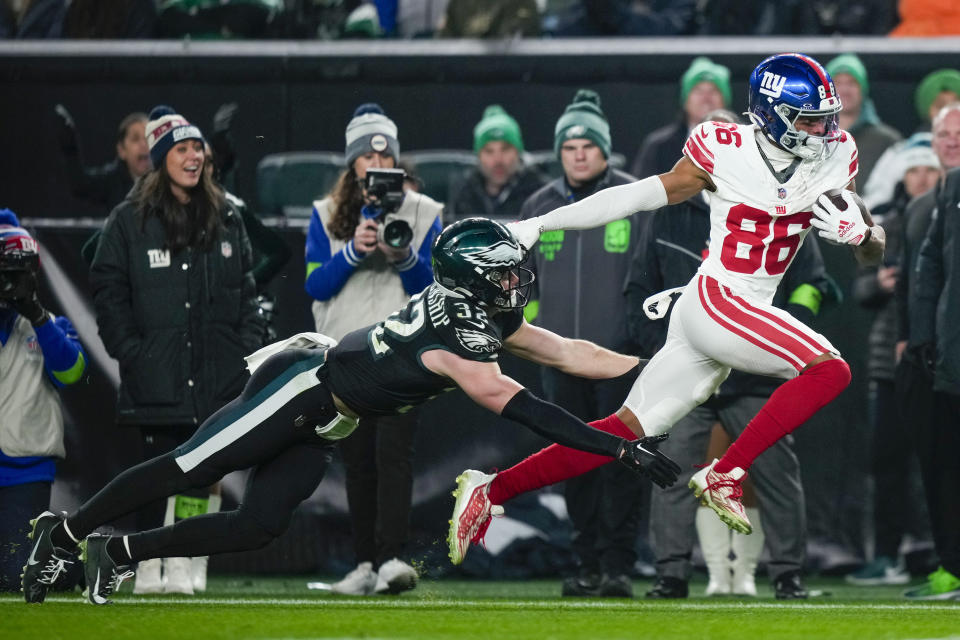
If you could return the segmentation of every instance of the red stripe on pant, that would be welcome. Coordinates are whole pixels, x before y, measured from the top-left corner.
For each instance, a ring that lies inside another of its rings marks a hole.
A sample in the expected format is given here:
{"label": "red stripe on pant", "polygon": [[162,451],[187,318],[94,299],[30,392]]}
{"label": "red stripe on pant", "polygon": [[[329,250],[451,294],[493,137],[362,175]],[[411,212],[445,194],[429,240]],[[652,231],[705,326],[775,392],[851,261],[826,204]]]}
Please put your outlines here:
{"label": "red stripe on pant", "polygon": [[806,349],[820,355],[829,351],[827,347],[817,342],[816,338],[804,332],[801,328],[794,325],[777,315],[764,308],[753,306],[741,297],[734,295],[732,291],[727,287],[722,287],[725,297],[732,300],[749,309],[774,324],[782,328],[788,335],[792,334]]}
{"label": "red stripe on pant", "polygon": [[[611,457],[594,454],[563,446],[554,444],[528,457],[519,463],[503,471],[499,472],[491,483],[488,496],[491,502],[498,505],[521,493],[537,489],[580,475],[612,461]],[[594,428],[631,440],[638,438],[615,414],[588,424]]]}
{"label": "red stripe on pant", "polygon": [[[721,326],[767,352],[788,362],[798,370],[802,370],[809,362],[829,350],[814,341],[778,316],[752,306],[741,298],[732,296],[729,289],[722,288],[715,279],[699,275],[698,290],[701,304],[709,316]],[[734,302],[724,297],[723,290],[738,303],[761,317],[759,318],[738,307]],[[797,334],[815,345],[819,351],[813,349],[798,338]]]}

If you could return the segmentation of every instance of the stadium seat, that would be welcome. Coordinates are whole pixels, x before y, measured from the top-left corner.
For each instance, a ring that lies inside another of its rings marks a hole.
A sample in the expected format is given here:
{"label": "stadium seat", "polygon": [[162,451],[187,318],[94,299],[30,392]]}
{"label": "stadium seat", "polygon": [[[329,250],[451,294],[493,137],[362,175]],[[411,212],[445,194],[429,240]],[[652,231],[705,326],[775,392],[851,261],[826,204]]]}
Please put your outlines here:
{"label": "stadium seat", "polygon": [[[561,164],[553,150],[545,150],[528,152],[524,154],[524,163],[528,166],[533,168],[551,179],[557,178],[562,175],[562,169]],[[613,168],[626,171],[626,159],[624,155],[619,153],[613,152],[609,159],[609,163]]]}
{"label": "stadium seat", "polygon": [[401,155],[401,163],[409,166],[419,178],[423,185],[422,192],[440,203],[446,203],[462,182],[467,171],[476,166],[476,157],[472,152],[464,150],[422,150],[408,152]]}
{"label": "stadium seat", "polygon": [[342,153],[334,152],[289,152],[267,155],[259,162],[256,174],[256,183],[259,211],[261,215],[281,215],[293,218],[305,218],[310,216],[313,201],[322,197],[330,191],[344,167],[344,157]]}

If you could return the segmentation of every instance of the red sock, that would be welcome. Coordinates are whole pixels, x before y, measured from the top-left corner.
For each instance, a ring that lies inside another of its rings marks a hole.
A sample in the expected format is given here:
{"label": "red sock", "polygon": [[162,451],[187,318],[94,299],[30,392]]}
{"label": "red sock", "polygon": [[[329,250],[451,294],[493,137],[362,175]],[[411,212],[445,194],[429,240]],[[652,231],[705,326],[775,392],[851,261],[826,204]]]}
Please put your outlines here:
{"label": "red sock", "polygon": [[746,470],[759,455],[777,441],[800,426],[821,408],[830,402],[846,388],[851,378],[850,368],[845,361],[835,358],[819,363],[778,387],[771,397],[715,466],[716,471],[725,473],[736,467]]}
{"label": "red sock", "polygon": [[[553,484],[585,473],[613,460],[613,458],[590,453],[559,445],[554,444],[528,457],[519,463],[499,473],[491,483],[489,491],[490,502],[499,505],[519,494]],[[638,438],[615,414],[588,424],[594,428],[631,440]]]}

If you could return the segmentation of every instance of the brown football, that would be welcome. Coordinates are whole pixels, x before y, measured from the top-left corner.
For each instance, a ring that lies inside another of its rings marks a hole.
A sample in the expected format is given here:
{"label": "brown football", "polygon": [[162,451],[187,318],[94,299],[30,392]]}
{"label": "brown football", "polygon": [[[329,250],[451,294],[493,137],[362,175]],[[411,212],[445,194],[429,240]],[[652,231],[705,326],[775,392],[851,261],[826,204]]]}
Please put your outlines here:
{"label": "brown football", "polygon": [[[834,206],[841,211],[845,211],[848,205],[840,194],[846,189],[833,189],[824,192]],[[869,226],[874,226],[871,216],[866,206],[860,197],[856,192],[849,191],[860,210],[860,214],[864,222]]]}

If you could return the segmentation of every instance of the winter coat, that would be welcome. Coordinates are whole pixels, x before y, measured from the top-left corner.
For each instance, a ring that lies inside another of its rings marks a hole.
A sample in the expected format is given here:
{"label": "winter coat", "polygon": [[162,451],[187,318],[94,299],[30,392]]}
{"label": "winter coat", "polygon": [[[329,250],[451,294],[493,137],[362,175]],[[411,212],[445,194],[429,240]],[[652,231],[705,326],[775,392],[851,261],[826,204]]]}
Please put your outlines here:
{"label": "winter coat", "polygon": [[530,169],[525,168],[520,170],[495,198],[487,194],[483,174],[477,169],[472,169],[461,187],[452,197],[444,213],[445,220],[448,224],[467,217],[479,216],[512,221],[518,219],[523,204],[530,196],[544,185],[546,179],[538,173]]}
{"label": "winter coat", "polygon": [[143,217],[131,200],[126,200],[115,208],[108,218],[89,273],[99,332],[108,353],[119,361],[121,378],[117,411],[120,424],[184,426],[198,424],[240,393],[247,377],[243,357],[261,346],[264,328],[256,304],[250,244],[242,220],[229,202],[223,209],[218,237],[209,251],[186,249],[174,253],[166,250],[164,229],[157,216],[150,216],[142,227]]}
{"label": "winter coat", "polygon": [[934,342],[936,349],[934,390],[960,396],[960,324],[957,320],[960,315],[960,169],[954,169],[948,173],[937,198],[937,204],[929,229],[921,247],[915,274],[915,287],[911,290],[910,307],[910,343],[918,345]]}

